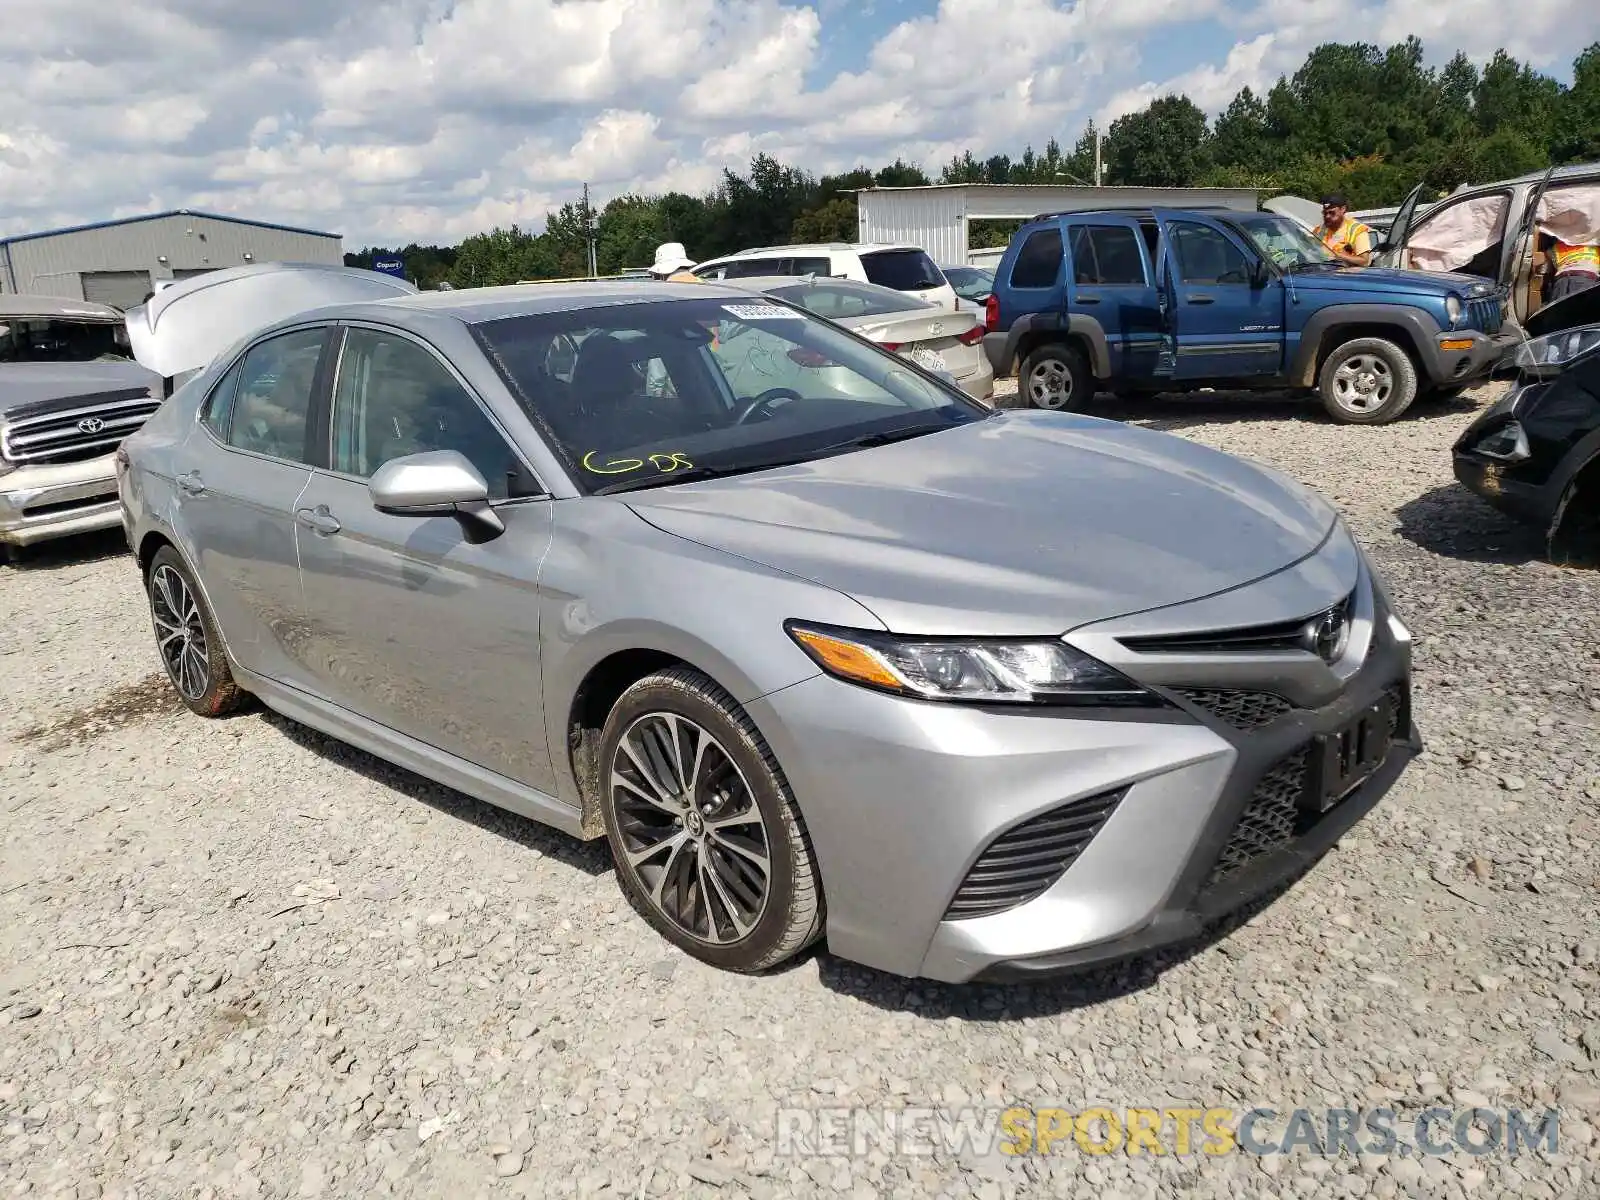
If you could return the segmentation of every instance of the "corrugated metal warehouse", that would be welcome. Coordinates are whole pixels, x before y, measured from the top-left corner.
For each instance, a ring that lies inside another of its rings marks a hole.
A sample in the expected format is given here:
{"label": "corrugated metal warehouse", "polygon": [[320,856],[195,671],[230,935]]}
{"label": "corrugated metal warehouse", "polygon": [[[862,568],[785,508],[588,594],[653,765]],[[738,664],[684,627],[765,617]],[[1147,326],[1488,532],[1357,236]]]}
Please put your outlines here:
{"label": "corrugated metal warehouse", "polygon": [[127,308],[139,304],[159,281],[184,278],[210,270],[256,262],[300,262],[340,264],[344,261],[341,235],[188,210],[175,211],[0,239],[0,291],[81,299]]}
{"label": "corrugated metal warehouse", "polygon": [[906,187],[877,187],[857,191],[859,241],[919,245],[941,265],[960,265],[969,262],[969,222],[976,220],[1023,220],[1045,212],[1082,211],[1096,208],[1159,205],[1178,208],[1218,207],[1255,212],[1259,206],[1259,191],[1246,188],[1109,187],[1013,184],[949,184]]}

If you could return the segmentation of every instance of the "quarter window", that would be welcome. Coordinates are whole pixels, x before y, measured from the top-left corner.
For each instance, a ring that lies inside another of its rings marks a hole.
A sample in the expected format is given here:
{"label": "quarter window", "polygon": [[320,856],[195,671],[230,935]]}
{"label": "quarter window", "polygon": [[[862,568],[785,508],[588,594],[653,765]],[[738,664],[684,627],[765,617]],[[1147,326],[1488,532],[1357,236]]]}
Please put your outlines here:
{"label": "quarter window", "polygon": [[1056,285],[1063,258],[1063,246],[1061,232],[1056,226],[1035,231],[1026,240],[1019,251],[1011,272],[1011,285],[1017,288],[1047,288]]}
{"label": "quarter window", "polygon": [[219,440],[228,441],[229,427],[243,366],[242,360],[233,366],[213,389],[207,400],[201,417],[202,421]]}
{"label": "quarter window", "polygon": [[295,462],[306,462],[307,424],[318,368],[327,332],[326,328],[313,328],[276,336],[249,349],[238,369],[237,387],[232,399],[233,414],[227,425],[227,442],[237,448]]}
{"label": "quarter window", "polygon": [[432,451],[451,450],[461,453],[486,479],[491,500],[529,491],[512,485],[523,475],[519,460],[477,402],[433,354],[407,338],[374,330],[355,328],[348,331],[333,400],[330,425],[332,470],[366,479],[391,459]]}

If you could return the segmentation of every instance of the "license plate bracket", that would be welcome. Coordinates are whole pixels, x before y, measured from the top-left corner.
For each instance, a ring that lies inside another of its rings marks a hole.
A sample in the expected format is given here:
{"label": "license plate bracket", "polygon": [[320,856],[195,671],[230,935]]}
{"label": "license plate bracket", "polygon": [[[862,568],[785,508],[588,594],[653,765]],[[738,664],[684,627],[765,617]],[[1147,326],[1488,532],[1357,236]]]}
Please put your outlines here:
{"label": "license plate bracket", "polygon": [[1396,726],[1396,703],[1392,697],[1385,696],[1359,712],[1338,729],[1316,736],[1312,743],[1302,807],[1316,816],[1328,812],[1376,772],[1385,760],[1393,743]]}

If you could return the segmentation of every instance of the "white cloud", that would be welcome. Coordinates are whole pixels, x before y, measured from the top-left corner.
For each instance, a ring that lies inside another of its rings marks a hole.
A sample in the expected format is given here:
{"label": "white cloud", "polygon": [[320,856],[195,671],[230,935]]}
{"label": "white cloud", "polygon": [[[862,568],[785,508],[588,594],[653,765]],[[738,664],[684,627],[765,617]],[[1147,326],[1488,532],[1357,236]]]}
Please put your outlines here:
{"label": "white cloud", "polygon": [[[533,227],[588,182],[599,202],[629,189],[705,191],[760,150],[819,173],[903,156],[933,169],[966,147],[983,156],[1056,137],[1069,145],[1091,115],[1103,120],[1176,89],[1215,112],[1244,84],[1263,89],[1319,42],[1357,36],[1386,43],[1416,32],[1436,59],[1460,47],[1482,60],[1499,47],[1564,74],[1576,49],[1600,37],[1600,12],[1590,0],[1457,0],[1254,0],[875,0],[273,0],[269,5],[214,0],[53,0],[12,6],[0,28],[0,70],[8,82],[7,117],[0,125],[0,234],[188,205],[339,230],[352,248],[371,241],[452,240],[498,223]],[[1173,45],[1197,47],[1189,62],[1173,62]]]}

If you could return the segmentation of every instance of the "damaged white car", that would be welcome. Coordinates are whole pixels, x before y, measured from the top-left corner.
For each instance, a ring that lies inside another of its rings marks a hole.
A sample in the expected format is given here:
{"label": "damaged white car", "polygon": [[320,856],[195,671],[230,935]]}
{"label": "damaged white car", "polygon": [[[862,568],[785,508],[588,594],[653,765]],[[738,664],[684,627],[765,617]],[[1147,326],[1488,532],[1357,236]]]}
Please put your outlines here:
{"label": "damaged white car", "polygon": [[113,454],[121,440],[144,424],[165,397],[160,376],[134,361],[122,311],[100,304],[46,296],[0,295],[0,559],[11,560],[24,548],[47,539],[117,527],[120,522]]}

